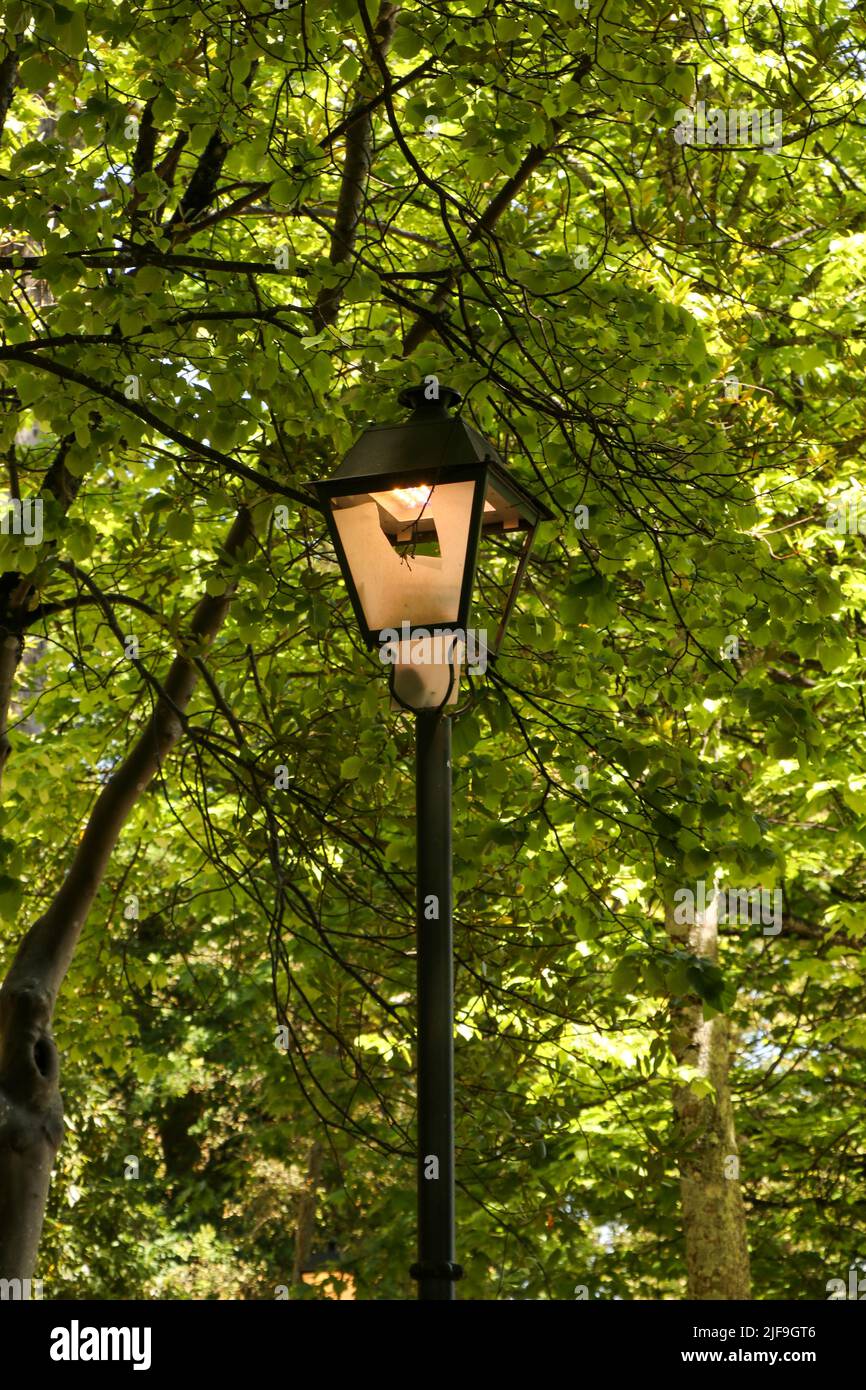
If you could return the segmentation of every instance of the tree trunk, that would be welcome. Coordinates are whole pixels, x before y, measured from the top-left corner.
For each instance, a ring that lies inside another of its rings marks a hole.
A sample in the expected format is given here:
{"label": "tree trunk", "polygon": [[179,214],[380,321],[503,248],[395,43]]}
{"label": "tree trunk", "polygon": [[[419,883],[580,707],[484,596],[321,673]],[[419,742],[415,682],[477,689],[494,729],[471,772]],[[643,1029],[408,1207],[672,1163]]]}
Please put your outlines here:
{"label": "tree trunk", "polygon": [[13,684],[21,652],[20,638],[14,633],[0,626],[0,780],[6,762],[11,751],[11,747],[8,736],[9,716],[11,705]]}
{"label": "tree trunk", "polygon": [[[373,133],[372,114],[364,108],[371,94],[374,65],[372,51],[365,72],[358,84],[355,93],[354,109],[359,113],[347,130],[345,159],[330,247],[330,263],[336,265],[350,261],[354,251],[359,223],[364,210],[367,184],[372,158]],[[400,7],[387,0],[382,0],[373,31],[372,44],[381,61],[387,53],[392,42]],[[313,310],[314,332],[319,333],[336,319],[341,304],[342,286],[324,287],[318,294]]]}
{"label": "tree trunk", "polygon": [[14,990],[0,992],[0,1278],[26,1280],[32,1276],[42,1225],[52,1166],[62,1136],[63,1114],[58,1084],[59,1072],[57,1051],[50,1033],[51,1001],[35,980],[22,980]]}
{"label": "tree trunk", "polygon": [[305,1269],[309,1263],[314,1241],[317,1204],[317,1189],[323,1167],[324,1147],[321,1140],[315,1139],[310,1147],[307,1172],[304,1189],[299,1199],[296,1223],[296,1232],[292,1279],[294,1284],[300,1283]]}
{"label": "tree trunk", "polygon": [[[680,1166],[682,1219],[685,1238],[688,1298],[704,1300],[751,1299],[750,1270],[744,1207],[739,1179],[739,1157],[730,1089],[730,1035],[728,1019],[721,1014],[705,1021],[701,1002],[692,996],[674,1009],[671,1047],[678,1064],[692,1067],[713,1087],[710,1094],[699,1096],[686,1084],[677,1084],[673,1098],[675,1133]],[[715,962],[717,955],[717,911],[714,903],[691,924],[675,924],[672,910],[668,908],[665,925],[674,945]]]}
{"label": "tree trunk", "polygon": [[[61,1141],[63,1125],[58,1056],[51,1032],[52,1012],[82,929],[127,818],[182,735],[186,711],[199,677],[198,659],[179,653],[172,663],[144,731],[99,793],[64,881],[45,912],[26,932],[0,991],[0,1279],[32,1278],[54,1157]],[[208,648],[224,623],[234,590],[232,584],[220,595],[201,598],[190,624],[190,635],[199,650]],[[251,512],[240,509],[225,543],[224,556],[231,561],[239,558],[252,534]]]}

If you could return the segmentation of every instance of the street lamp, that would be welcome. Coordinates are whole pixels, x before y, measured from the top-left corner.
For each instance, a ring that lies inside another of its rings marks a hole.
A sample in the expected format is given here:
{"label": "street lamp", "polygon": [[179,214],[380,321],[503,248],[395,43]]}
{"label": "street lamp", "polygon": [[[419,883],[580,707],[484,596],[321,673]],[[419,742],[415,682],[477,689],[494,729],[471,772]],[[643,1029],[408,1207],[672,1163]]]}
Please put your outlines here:
{"label": "street lamp", "polygon": [[[537,526],[553,514],[508,473],[494,447],[453,411],[461,395],[427,377],[425,385],[404,390],[398,399],[413,410],[405,423],[367,429],[355,443],[332,478],[315,484],[363,640],[390,664],[393,704],[416,714],[417,946],[418,1261],[412,1268],[421,1300],[453,1300],[455,1280],[463,1273],[455,1260],[454,1201],[452,872],[451,867],[451,725],[444,708],[456,701],[461,663],[472,651],[470,612],[481,539],[495,541],[486,597],[493,595],[502,613],[490,654],[495,656],[522,582]],[[475,643],[482,670],[488,654],[486,636]],[[525,537],[518,553],[506,544],[512,532]]]}

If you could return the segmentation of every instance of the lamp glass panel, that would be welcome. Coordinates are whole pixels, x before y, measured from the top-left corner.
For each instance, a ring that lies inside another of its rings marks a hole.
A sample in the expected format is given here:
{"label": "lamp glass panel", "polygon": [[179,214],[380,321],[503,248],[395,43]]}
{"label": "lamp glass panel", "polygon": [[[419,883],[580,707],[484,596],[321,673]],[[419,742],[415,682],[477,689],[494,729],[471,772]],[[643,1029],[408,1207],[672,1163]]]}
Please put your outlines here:
{"label": "lamp glass panel", "polygon": [[505,530],[516,529],[520,524],[520,517],[516,506],[500,494],[493,485],[488,487],[485,499],[483,523],[486,529],[500,527]]}
{"label": "lamp glass panel", "polygon": [[468,550],[475,481],[396,488],[384,493],[370,493],[334,499],[334,520],[368,627],[373,631],[400,627],[404,620],[414,627],[456,623]]}

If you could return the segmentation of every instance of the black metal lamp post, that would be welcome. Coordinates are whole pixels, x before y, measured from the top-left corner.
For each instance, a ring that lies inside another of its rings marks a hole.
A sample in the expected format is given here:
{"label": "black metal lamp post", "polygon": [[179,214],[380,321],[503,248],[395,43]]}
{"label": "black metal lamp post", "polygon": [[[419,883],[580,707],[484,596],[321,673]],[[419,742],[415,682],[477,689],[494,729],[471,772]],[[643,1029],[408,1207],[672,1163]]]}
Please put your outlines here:
{"label": "black metal lamp post", "polygon": [[[461,1271],[455,1255],[451,814],[451,724],[444,707],[456,699],[481,537],[522,531],[526,535],[509,585],[493,583],[505,597],[492,654],[497,650],[520,587],[538,523],[552,513],[509,475],[494,447],[451,410],[461,401],[459,393],[428,378],[428,384],[403,391],[399,400],[414,409],[405,424],[366,429],[331,479],[315,484],[363,638],[369,647],[390,648],[394,665],[391,688],[397,707],[416,713],[417,945],[418,1262],[411,1268],[423,1300],[452,1300]],[[427,639],[444,634],[444,644],[417,652],[419,628]]]}

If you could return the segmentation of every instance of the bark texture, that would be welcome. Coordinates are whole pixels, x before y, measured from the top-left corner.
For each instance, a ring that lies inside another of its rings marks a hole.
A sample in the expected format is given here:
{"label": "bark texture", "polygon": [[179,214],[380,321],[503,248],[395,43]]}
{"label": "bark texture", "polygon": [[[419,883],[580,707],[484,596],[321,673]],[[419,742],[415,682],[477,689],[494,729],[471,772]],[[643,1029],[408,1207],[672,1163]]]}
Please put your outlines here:
{"label": "bark texture", "polygon": [[[678,1064],[690,1066],[712,1085],[712,1094],[698,1096],[688,1085],[677,1085],[673,1098],[675,1136],[680,1157],[681,1202],[687,1266],[687,1297],[705,1300],[751,1299],[750,1266],[745,1214],[739,1175],[739,1155],[730,1088],[730,1035],[728,1019],[721,1014],[705,1021],[701,1002],[692,996],[675,1009],[671,1046]],[[672,909],[667,910],[666,925],[673,944],[716,962],[717,954],[717,911],[711,906],[691,924],[675,924]]]}
{"label": "bark texture", "polygon": [[9,992],[0,990],[0,1277],[30,1279],[34,1268],[53,1162],[62,1134],[62,1105],[58,1088],[58,1056],[50,1031],[52,1000],[34,979]]}

